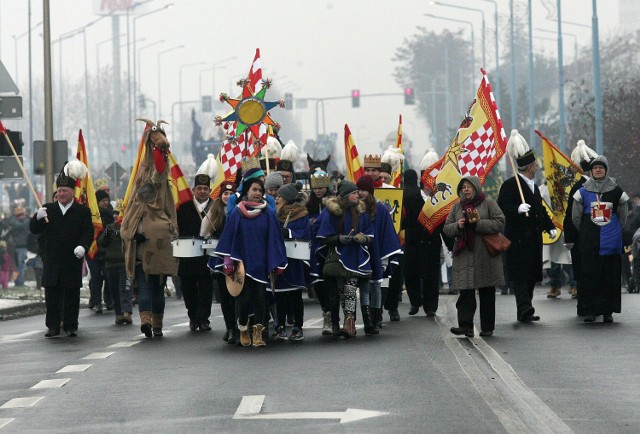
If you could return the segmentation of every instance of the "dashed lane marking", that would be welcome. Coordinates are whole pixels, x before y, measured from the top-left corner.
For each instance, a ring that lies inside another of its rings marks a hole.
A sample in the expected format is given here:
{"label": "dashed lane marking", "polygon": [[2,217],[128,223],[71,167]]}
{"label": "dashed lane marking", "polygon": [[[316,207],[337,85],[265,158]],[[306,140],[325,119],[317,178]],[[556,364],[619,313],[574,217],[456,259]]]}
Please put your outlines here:
{"label": "dashed lane marking", "polygon": [[75,365],[68,365],[64,367],[57,371],[55,372],[57,373],[78,372],[83,372],[90,368],[93,364],[79,364]]}
{"label": "dashed lane marking", "polygon": [[10,423],[15,419],[13,418],[0,418],[0,429],[1,429]]}
{"label": "dashed lane marking", "polygon": [[82,358],[84,360],[90,360],[105,359],[115,353],[116,352],[96,352],[88,355]]}
{"label": "dashed lane marking", "polygon": [[142,342],[139,340],[135,340],[137,341],[124,341],[118,342],[109,346],[108,348],[120,348],[131,347]]}
{"label": "dashed lane marking", "polygon": [[0,408],[4,409],[13,408],[22,408],[31,407],[44,398],[45,397],[28,397],[26,398],[14,398],[8,401],[0,407]]}
{"label": "dashed lane marking", "polygon": [[39,389],[58,388],[63,386],[68,382],[70,381],[70,378],[64,378],[60,379],[43,380],[31,387],[30,389]]}
{"label": "dashed lane marking", "polygon": [[37,330],[35,331],[30,331],[17,334],[8,335],[4,335],[0,336],[0,344],[4,343],[13,342],[17,342],[30,340],[32,339],[27,339],[28,337],[42,332]]}

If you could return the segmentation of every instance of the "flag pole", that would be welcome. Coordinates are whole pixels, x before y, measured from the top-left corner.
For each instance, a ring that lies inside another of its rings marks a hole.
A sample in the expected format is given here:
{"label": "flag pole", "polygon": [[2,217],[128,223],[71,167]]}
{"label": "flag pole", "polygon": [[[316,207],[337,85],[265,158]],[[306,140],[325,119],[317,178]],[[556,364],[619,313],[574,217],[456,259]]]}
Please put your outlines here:
{"label": "flag pole", "polygon": [[[508,156],[513,170],[520,197],[523,204],[527,203],[526,202],[524,198],[524,197],[521,185],[519,178],[519,175],[515,166],[513,159],[510,154]],[[528,218],[529,214],[530,213],[526,212],[525,214]]]}
{"label": "flag pole", "polygon": [[[29,187],[38,205],[38,208],[42,208],[42,204],[39,199],[29,177],[28,176],[24,167],[18,156],[16,151],[7,133],[6,128],[5,130],[3,126],[1,129],[4,136],[11,149],[14,156],[20,168],[24,178],[26,180]],[[46,216],[44,221],[48,222],[48,218]]]}

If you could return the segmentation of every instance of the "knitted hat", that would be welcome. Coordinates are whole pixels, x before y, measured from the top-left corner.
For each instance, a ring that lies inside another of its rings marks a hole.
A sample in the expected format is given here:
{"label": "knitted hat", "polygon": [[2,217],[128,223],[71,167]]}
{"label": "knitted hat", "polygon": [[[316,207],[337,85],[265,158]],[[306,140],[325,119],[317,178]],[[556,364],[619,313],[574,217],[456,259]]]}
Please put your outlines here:
{"label": "knitted hat", "polygon": [[325,188],[330,186],[331,182],[328,173],[323,170],[317,167],[314,172],[310,175],[309,180],[311,188]]}
{"label": "knitted hat", "polygon": [[243,183],[245,182],[244,181],[256,178],[258,178],[265,175],[263,170],[259,168],[253,168],[246,171],[248,172],[243,173]]}
{"label": "knitted hat", "polygon": [[278,190],[281,186],[282,188],[283,182],[284,184],[282,176],[279,172],[271,172],[265,179],[265,180],[264,184],[266,189],[274,188],[278,188]]}
{"label": "knitted hat", "polygon": [[359,178],[356,184],[357,188],[360,190],[366,191],[370,193],[370,194],[374,194],[374,181],[372,177],[367,175],[364,175]]}
{"label": "knitted hat", "polygon": [[512,129],[507,145],[507,150],[511,156],[515,159],[519,168],[523,168],[535,162],[536,160],[535,155],[522,135],[519,134],[517,129]]}
{"label": "knitted hat", "polygon": [[342,180],[338,185],[338,194],[340,198],[344,198],[348,196],[350,194],[357,191],[358,187],[353,182],[346,180]]}
{"label": "knitted hat", "polygon": [[95,193],[96,198],[97,202],[99,202],[104,199],[108,199],[110,198],[108,193],[106,191],[102,190],[97,190]]}
{"label": "knitted hat", "polygon": [[220,185],[220,189],[219,191],[221,196],[223,192],[228,191],[235,193],[237,189],[236,185],[233,182],[229,181],[223,181]]}
{"label": "knitted hat", "polygon": [[597,153],[587,146],[584,140],[579,140],[575,148],[571,154],[571,160],[576,164],[580,166],[583,171],[589,171],[591,167],[591,164],[596,157],[598,156]]}
{"label": "knitted hat", "polygon": [[296,201],[301,188],[301,185],[297,183],[289,183],[279,188],[277,194],[281,197],[288,203],[290,204]]}

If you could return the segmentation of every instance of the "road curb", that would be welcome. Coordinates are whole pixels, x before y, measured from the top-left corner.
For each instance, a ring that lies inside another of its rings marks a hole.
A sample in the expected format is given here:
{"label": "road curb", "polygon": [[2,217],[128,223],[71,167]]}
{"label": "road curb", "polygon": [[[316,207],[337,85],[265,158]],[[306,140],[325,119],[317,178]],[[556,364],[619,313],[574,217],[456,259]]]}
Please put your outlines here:
{"label": "road curb", "polygon": [[11,307],[4,308],[0,309],[0,321],[9,320],[17,318],[30,316],[42,314],[46,312],[46,306],[44,300],[42,301],[35,301]]}

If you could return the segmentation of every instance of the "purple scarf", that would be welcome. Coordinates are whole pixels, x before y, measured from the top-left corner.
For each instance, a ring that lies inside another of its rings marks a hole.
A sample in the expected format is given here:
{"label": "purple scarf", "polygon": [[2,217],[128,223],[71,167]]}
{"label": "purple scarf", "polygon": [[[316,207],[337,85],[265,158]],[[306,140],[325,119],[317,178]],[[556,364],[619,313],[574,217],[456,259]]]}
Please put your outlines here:
{"label": "purple scarf", "polygon": [[461,199],[460,201],[463,215],[465,219],[465,223],[462,235],[457,238],[455,246],[454,245],[453,255],[456,256],[466,247],[470,250],[474,250],[475,236],[475,221],[471,222],[470,223],[469,216],[473,216],[475,210],[477,216],[477,207],[484,201],[485,197],[484,193],[481,192],[470,199]]}

